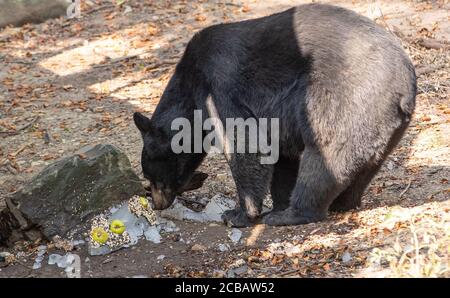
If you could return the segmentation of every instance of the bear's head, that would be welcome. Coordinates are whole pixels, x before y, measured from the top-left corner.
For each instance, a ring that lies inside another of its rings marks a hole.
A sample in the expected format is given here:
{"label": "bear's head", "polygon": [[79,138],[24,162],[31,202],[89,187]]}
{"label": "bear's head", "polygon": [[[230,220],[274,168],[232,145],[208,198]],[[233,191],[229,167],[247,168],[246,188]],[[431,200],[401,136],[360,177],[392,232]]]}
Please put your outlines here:
{"label": "bear's head", "polygon": [[165,209],[171,206],[176,196],[184,191],[190,190],[201,187],[207,176],[205,173],[194,172],[204,158],[204,154],[184,153],[175,154],[171,148],[171,140],[169,135],[160,127],[154,125],[150,119],[143,115],[136,112],[133,116],[135,124],[140,131],[143,139],[143,148],[141,158],[141,164],[144,177],[149,180],[153,201],[153,208],[157,210]]}

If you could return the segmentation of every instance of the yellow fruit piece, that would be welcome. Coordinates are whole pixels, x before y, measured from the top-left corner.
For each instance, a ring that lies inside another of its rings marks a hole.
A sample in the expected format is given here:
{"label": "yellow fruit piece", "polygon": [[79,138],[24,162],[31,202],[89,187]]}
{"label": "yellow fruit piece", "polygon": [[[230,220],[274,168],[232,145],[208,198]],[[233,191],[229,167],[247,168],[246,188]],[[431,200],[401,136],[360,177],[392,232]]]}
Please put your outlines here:
{"label": "yellow fruit piece", "polygon": [[110,225],[110,231],[116,234],[120,234],[119,235],[123,233],[124,232],[126,228],[124,223],[120,220],[113,220]]}
{"label": "yellow fruit piece", "polygon": [[104,229],[100,228],[94,228],[92,232],[92,236],[93,240],[101,244],[103,244],[107,242],[109,237],[107,232]]}
{"label": "yellow fruit piece", "polygon": [[144,208],[148,208],[149,204],[148,199],[147,199],[144,197],[140,197],[139,200],[140,198],[140,203]]}

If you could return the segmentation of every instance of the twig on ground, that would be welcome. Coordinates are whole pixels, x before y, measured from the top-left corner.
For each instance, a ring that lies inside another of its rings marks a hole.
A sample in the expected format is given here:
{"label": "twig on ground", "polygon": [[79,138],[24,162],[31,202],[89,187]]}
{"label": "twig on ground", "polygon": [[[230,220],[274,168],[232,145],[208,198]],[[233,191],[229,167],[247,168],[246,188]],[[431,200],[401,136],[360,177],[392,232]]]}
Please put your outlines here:
{"label": "twig on ground", "polygon": [[31,121],[25,125],[16,130],[12,131],[0,131],[0,135],[12,136],[15,135],[19,134],[20,132],[25,130],[32,126],[33,125],[38,121],[40,117],[38,116]]}
{"label": "twig on ground", "polygon": [[6,166],[6,167],[11,174],[16,175],[18,174],[18,170],[16,169],[12,166],[10,161],[8,160],[6,164],[2,166]]}
{"label": "twig on ground", "polygon": [[409,180],[409,182],[406,188],[400,193],[399,198],[400,198],[407,192],[411,185],[412,181],[413,180]]}
{"label": "twig on ground", "polygon": [[133,55],[121,57],[116,59],[111,59],[113,60],[108,61],[108,63],[95,65],[94,64],[93,68],[99,68],[111,66],[115,64],[119,63],[126,60],[133,59],[137,58],[139,55],[146,53],[144,52],[145,53],[141,53]]}
{"label": "twig on ground", "polygon": [[429,66],[421,66],[416,69],[416,72],[417,76],[422,76],[422,75],[430,73],[440,69],[444,67],[441,65],[431,65]]}
{"label": "twig on ground", "polygon": [[10,154],[8,154],[8,157],[3,159],[0,163],[0,167],[7,165],[10,161],[9,159],[10,157],[14,158],[15,157],[24,150],[28,147],[30,146],[30,144],[26,144],[21,147],[16,151]]}
{"label": "twig on ground", "polygon": [[289,270],[284,272],[279,273],[278,276],[281,277],[296,273],[301,273],[299,271],[301,270],[299,269],[291,269],[293,270]]}
{"label": "twig on ground", "polygon": [[436,50],[443,49],[450,49],[450,43],[449,45],[447,41],[438,40],[434,39],[418,39],[418,44],[426,48],[433,49],[438,49]]}
{"label": "twig on ground", "polygon": [[85,12],[82,13],[89,14],[102,10],[110,8],[114,8],[115,6],[114,4],[110,3],[106,4],[105,5],[93,8]]}

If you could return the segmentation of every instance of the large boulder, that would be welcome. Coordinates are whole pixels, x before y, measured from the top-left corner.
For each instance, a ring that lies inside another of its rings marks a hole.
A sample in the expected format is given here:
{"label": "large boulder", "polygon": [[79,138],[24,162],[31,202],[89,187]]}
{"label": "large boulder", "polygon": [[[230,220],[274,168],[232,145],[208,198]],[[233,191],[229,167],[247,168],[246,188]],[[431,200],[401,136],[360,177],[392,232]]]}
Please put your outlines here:
{"label": "large boulder", "polygon": [[145,191],[138,176],[133,172],[130,162],[125,154],[112,145],[98,145],[84,147],[74,155],[59,160],[48,166],[19,191],[12,199],[23,217],[33,226],[37,226],[43,235],[48,238],[57,235],[64,236],[71,230],[84,224],[91,216],[135,195],[145,195]]}
{"label": "large boulder", "polygon": [[19,26],[28,23],[37,23],[45,21],[46,19],[53,18],[65,15],[70,2],[66,0],[0,0],[0,28],[8,25]]}

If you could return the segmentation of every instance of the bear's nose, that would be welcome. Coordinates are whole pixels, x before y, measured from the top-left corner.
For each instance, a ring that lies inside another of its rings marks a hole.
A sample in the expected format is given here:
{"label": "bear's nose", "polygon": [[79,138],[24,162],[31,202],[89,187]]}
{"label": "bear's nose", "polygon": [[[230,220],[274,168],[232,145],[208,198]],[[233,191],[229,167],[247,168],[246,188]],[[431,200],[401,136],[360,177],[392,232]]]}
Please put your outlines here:
{"label": "bear's nose", "polygon": [[174,200],[175,196],[169,191],[160,188],[156,188],[153,184],[151,188],[152,189],[151,193],[152,193],[153,202],[155,211],[156,210],[160,210],[167,209],[171,205]]}

